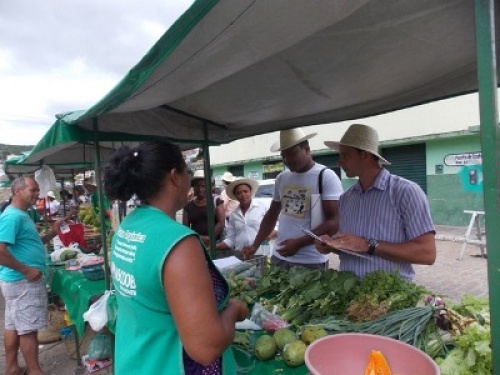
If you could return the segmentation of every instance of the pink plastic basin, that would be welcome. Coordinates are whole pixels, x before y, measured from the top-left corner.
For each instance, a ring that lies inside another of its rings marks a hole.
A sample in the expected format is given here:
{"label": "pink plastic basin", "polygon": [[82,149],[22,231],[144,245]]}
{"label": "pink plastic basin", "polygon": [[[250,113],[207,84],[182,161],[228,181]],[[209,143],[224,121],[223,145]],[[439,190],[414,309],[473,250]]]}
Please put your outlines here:
{"label": "pink plastic basin", "polygon": [[382,352],[390,367],[393,375],[440,375],[439,368],[432,358],[422,351],[412,346],[397,340],[381,336],[367,334],[348,333],[327,336],[316,341],[309,345],[305,354],[305,361],[311,375],[363,375],[368,361],[369,356],[372,350],[377,350]]}

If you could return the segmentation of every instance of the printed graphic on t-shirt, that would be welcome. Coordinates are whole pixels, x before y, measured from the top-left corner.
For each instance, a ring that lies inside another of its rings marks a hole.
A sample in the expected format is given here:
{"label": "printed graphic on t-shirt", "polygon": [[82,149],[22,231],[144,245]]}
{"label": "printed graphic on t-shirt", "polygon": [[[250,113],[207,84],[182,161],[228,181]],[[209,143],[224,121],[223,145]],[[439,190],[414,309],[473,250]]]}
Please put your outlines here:
{"label": "printed graphic on t-shirt", "polygon": [[309,210],[311,198],[311,190],[309,187],[289,186],[285,186],[283,195],[281,200],[282,208],[282,214],[300,219],[304,219],[306,212]]}

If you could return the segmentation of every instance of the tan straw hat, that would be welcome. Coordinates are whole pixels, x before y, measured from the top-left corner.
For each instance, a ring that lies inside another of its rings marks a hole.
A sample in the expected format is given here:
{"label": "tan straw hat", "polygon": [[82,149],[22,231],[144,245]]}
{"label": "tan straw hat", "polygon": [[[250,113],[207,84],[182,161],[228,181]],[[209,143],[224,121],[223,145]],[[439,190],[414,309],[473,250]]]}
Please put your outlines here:
{"label": "tan straw hat", "polygon": [[306,135],[301,128],[296,128],[290,129],[280,131],[280,141],[273,144],[269,151],[276,152],[288,149],[302,142],[312,138],[317,135],[317,133],[313,133]]}
{"label": "tan straw hat", "polygon": [[258,182],[256,180],[247,178],[243,178],[239,177],[241,178],[235,178],[235,180],[228,185],[225,189],[226,193],[230,199],[234,200],[238,200],[237,199],[234,193],[235,188],[240,185],[243,184],[250,186],[251,192],[251,196],[254,197],[257,190],[259,186]]}
{"label": "tan straw hat", "polygon": [[204,171],[203,169],[199,169],[195,171],[193,176],[192,179],[192,180],[199,179],[204,179]]}
{"label": "tan straw hat", "polygon": [[339,142],[329,141],[324,142],[325,145],[330,148],[338,151],[340,145],[352,147],[368,152],[376,156],[382,164],[390,165],[391,163],[381,156],[378,152],[379,140],[377,131],[370,126],[359,124],[353,124],[346,131]]}
{"label": "tan straw hat", "polygon": [[223,173],[222,180],[229,183],[235,181],[236,178],[235,178],[231,172],[227,171]]}
{"label": "tan straw hat", "polygon": [[[191,182],[195,180],[204,180],[205,178],[204,174],[204,170],[203,169],[199,169],[195,171],[191,179]],[[212,183],[214,182],[213,178],[211,179]]]}

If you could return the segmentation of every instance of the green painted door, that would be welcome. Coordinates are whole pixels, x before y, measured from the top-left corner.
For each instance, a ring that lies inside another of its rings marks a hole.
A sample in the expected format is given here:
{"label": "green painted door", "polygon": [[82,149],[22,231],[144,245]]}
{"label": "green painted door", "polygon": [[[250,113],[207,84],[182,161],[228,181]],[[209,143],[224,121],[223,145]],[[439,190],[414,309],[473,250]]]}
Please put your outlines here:
{"label": "green painted door", "polygon": [[331,153],[333,154],[319,155],[313,155],[313,160],[318,163],[322,164],[331,169],[337,174],[340,179],[340,175],[339,158],[339,154],[335,154]]}
{"label": "green painted door", "polygon": [[427,193],[426,157],[426,147],[425,143],[406,145],[394,147],[387,147],[382,149],[382,156],[392,163],[385,168],[393,174],[394,174],[415,182]]}

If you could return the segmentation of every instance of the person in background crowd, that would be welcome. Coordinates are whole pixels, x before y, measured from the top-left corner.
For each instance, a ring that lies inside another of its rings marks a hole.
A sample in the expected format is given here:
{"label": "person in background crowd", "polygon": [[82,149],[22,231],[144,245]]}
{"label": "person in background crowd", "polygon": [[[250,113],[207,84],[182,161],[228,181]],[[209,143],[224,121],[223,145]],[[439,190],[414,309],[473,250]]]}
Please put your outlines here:
{"label": "person in background crowd", "polygon": [[47,193],[47,197],[45,198],[39,199],[37,203],[37,209],[38,213],[42,216],[48,216],[49,218],[54,216],[58,214],[60,203],[56,199],[55,195],[53,191],[48,191]]}
{"label": "person in background crowd", "polygon": [[[196,170],[191,183],[193,188],[195,198],[188,203],[184,208],[183,215],[183,224],[191,228],[199,234],[206,247],[210,247],[210,242],[207,218],[207,191],[205,184],[204,174],[203,170]],[[215,206],[215,213],[214,217],[216,242],[219,240],[225,225],[224,213],[222,204]],[[212,199],[212,195],[208,193],[209,199]]]}
{"label": "person in background crowd", "polygon": [[122,147],[113,155],[104,171],[106,195],[127,202],[135,193],[142,203],[122,221],[112,240],[111,268],[120,317],[117,321],[115,347],[115,373],[122,375],[149,374],[236,374],[236,369],[231,347],[235,330],[235,322],[243,320],[249,315],[245,303],[235,299],[229,299],[229,286],[210,259],[198,234],[191,229],[175,221],[176,212],[186,205],[190,185],[188,169],[180,150],[177,146],[167,142],[156,141],[143,143],[135,148]]}
{"label": "person in background crowd", "polygon": [[238,207],[239,203],[237,199],[231,199],[228,195],[226,191],[226,187],[230,184],[236,179],[231,172],[225,171],[222,177],[222,180],[224,187],[220,194],[219,199],[222,204],[223,204],[224,212],[226,220],[227,220],[232,212]]}
{"label": "person in background crowd", "polygon": [[73,195],[66,190],[61,190],[60,195],[62,201],[59,207],[59,211],[58,214],[60,217],[64,217],[65,219],[69,219],[74,220],[76,212],[76,209],[77,205],[73,199]]}
{"label": "person in background crowd", "polygon": [[75,203],[79,205],[80,204],[84,203],[88,203],[89,201],[86,196],[84,187],[81,185],[76,185],[73,190]]}
{"label": "person in background crowd", "polygon": [[90,177],[86,178],[84,181],[84,185],[86,200],[90,202],[91,197],[93,196],[97,189],[97,188],[94,175]]}
{"label": "person in background crowd", "polygon": [[[12,202],[0,216],[0,287],[6,302],[4,339],[5,351],[5,374],[18,374],[43,375],[38,358],[38,344],[37,331],[45,327],[47,323],[47,304],[46,283],[44,279],[45,265],[45,253],[44,244],[60,233],[60,220],[55,221],[51,226],[48,234],[40,237],[32,220],[26,211],[37,201],[39,193],[38,183],[31,177],[19,177],[11,184]],[[24,358],[26,369],[21,368],[18,362],[18,354],[19,348]]]}
{"label": "person in background crowd", "polygon": [[368,260],[340,252],[340,269],[354,272],[361,277],[372,271],[381,270],[390,272],[396,269],[404,279],[412,279],[414,275],[413,264],[433,265],[436,257],[435,232],[427,199],[421,188],[415,183],[390,173],[382,165],[391,164],[378,153],[379,142],[376,130],[366,125],[354,124],[349,127],[339,142],[325,142],[326,146],[338,151],[340,155],[340,165],[348,177],[359,177],[358,182],[345,192],[340,198],[339,204],[340,212],[340,231],[333,237],[321,236],[326,245],[316,241],[316,247],[320,252],[328,253],[337,249],[344,249],[369,254],[372,258]]}
{"label": "person in background crowd", "polygon": [[[316,133],[305,135],[301,128],[280,131],[280,141],[271,147],[272,152],[280,151],[284,162],[289,170],[280,173],[276,178],[274,195],[270,207],[263,219],[258,233],[252,245],[245,247],[242,252],[245,259],[249,258],[254,255],[261,244],[272,232],[279,217],[279,226],[276,241],[276,247],[271,258],[271,264],[288,269],[293,266],[301,266],[309,268],[328,268],[328,259],[316,250],[312,238],[304,233],[303,229],[312,230],[316,235],[327,234],[333,235],[338,230],[338,200],[342,191],[340,180],[334,172],[322,165],[315,163],[312,158],[308,140],[316,135]],[[319,193],[321,181],[322,193],[317,203],[322,205],[325,217],[324,222],[315,228],[311,228],[312,195]]]}
{"label": "person in background crowd", "polygon": [[216,201],[216,205],[222,204],[224,212],[225,218],[225,225],[223,231],[221,235],[221,239],[226,238],[227,234],[228,220],[230,215],[239,204],[239,202],[230,198],[227,194],[225,189],[229,184],[235,180],[235,178],[231,172],[225,171],[221,179],[223,183],[223,189],[218,193]]}
{"label": "person in background crowd", "polygon": [[218,252],[218,257],[234,255],[241,257],[241,249],[248,245],[252,244],[259,229],[262,219],[266,212],[267,208],[264,203],[252,199],[254,196],[259,186],[257,181],[253,179],[238,178],[224,188],[229,199],[237,201],[239,204],[229,217],[227,221],[227,235],[221,242],[216,245]]}

